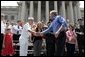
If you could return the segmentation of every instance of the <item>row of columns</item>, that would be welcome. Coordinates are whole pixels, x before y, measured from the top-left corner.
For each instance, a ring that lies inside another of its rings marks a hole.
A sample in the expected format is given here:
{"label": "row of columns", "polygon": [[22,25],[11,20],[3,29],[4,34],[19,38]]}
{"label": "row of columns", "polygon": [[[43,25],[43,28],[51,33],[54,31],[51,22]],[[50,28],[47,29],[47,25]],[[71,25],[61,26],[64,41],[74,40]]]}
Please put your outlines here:
{"label": "row of columns", "polygon": [[[69,11],[67,11],[69,15],[68,14],[68,18],[71,24],[74,24],[74,17],[73,8],[72,1],[69,1],[68,6],[67,5],[68,9],[67,10]],[[76,18],[77,19],[81,18],[79,6],[79,2],[76,2],[78,3],[74,6],[75,10],[74,9]],[[61,4],[61,9],[62,15],[66,20],[66,14],[65,1],[62,1]],[[22,5],[22,9],[21,13],[22,11],[21,15],[21,19],[25,19],[24,18],[26,12],[25,9],[26,11],[26,6],[25,1],[23,1]],[[38,1],[38,8],[37,13],[38,11],[37,17],[39,22],[41,19],[41,1]],[[46,1],[46,10],[45,8],[46,12],[45,15],[46,13],[46,21],[50,20],[49,19],[49,1]],[[34,8],[33,5],[34,7],[33,2],[34,1],[30,1],[30,7],[29,16],[33,17],[33,15],[34,11],[33,13],[34,9],[33,11]],[[57,2],[58,1],[54,1],[54,10],[58,11]]]}

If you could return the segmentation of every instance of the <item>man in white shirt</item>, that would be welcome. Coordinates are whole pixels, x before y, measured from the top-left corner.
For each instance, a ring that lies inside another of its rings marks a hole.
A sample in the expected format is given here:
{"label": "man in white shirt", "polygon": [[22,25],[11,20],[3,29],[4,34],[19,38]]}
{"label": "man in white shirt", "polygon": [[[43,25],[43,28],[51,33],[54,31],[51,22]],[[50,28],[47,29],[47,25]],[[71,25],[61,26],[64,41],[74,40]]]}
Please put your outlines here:
{"label": "man in white shirt", "polygon": [[33,31],[32,31],[32,27],[34,19],[33,17],[29,17],[28,20],[28,21],[23,27],[23,29],[21,35],[19,39],[20,47],[20,56],[27,56],[28,46],[31,35],[31,32],[33,34],[37,34]]}
{"label": "man in white shirt", "polygon": [[[19,38],[21,34],[22,30],[22,25],[21,27],[22,21],[23,20],[18,20],[17,23],[17,25],[15,25],[12,27],[13,39],[14,41],[18,40],[19,40]],[[17,42],[18,42],[18,41],[17,41]]]}

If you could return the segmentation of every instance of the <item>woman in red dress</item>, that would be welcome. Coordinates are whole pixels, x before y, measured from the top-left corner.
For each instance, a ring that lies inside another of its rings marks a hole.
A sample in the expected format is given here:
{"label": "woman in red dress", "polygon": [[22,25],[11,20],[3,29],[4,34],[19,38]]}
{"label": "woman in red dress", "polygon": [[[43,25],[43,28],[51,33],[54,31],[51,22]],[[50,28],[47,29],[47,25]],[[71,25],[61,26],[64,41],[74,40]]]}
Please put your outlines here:
{"label": "woman in red dress", "polygon": [[3,46],[2,52],[2,56],[7,56],[7,55],[11,56],[14,55],[14,51],[13,44],[13,39],[11,31],[11,29],[6,29],[5,36],[4,34]]}

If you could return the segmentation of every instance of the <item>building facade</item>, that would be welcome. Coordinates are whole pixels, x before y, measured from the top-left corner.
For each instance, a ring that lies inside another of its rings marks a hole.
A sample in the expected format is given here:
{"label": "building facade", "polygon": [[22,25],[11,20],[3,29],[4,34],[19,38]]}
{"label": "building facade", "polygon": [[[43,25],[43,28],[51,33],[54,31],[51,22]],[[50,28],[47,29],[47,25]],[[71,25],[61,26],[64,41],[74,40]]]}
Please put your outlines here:
{"label": "building facade", "polygon": [[35,18],[35,21],[42,21],[47,22],[49,19],[49,13],[51,10],[55,10],[58,11],[58,14],[64,17],[64,18],[69,20],[71,24],[74,24],[78,21],[76,20],[81,18],[81,15],[79,5],[79,1],[20,1],[22,2],[18,2],[19,8],[19,12],[20,16],[19,14],[19,19],[25,19],[26,22],[28,20],[26,19],[30,16]]}
{"label": "building facade", "polygon": [[18,7],[16,6],[1,6],[1,14],[2,12],[5,16],[4,19],[12,21],[10,20],[17,20],[18,18]]}
{"label": "building facade", "polygon": [[[18,7],[17,5],[16,9],[11,7],[12,8],[7,9],[9,8],[5,9],[2,7],[1,12],[4,13],[5,13],[11,16],[12,15],[14,14],[15,17],[16,15],[15,19],[20,19],[26,21],[27,21],[27,19],[30,15],[30,17],[34,17],[35,21],[35,22],[40,21],[44,21],[45,23],[48,22],[49,18],[49,12],[52,10],[56,10],[57,11],[59,15],[63,16],[67,21],[68,19],[70,23],[73,24],[77,23],[77,20],[83,17],[81,16],[81,10],[80,12],[81,9],[79,7],[79,1],[21,1],[19,2],[18,3]],[[16,10],[11,10],[11,9],[15,9]],[[10,18],[13,19],[13,17]],[[83,14],[82,15],[85,16]],[[10,19],[9,17],[8,19]],[[83,13],[83,10],[82,12]]]}

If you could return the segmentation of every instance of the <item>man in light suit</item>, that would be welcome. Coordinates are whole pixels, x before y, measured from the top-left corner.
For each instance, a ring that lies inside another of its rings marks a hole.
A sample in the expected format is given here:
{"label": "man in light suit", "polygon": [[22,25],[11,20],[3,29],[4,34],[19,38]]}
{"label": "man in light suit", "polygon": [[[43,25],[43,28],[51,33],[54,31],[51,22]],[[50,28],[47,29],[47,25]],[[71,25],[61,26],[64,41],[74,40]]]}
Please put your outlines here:
{"label": "man in light suit", "polygon": [[28,20],[28,21],[23,27],[21,35],[19,39],[20,47],[20,56],[27,56],[28,48],[29,41],[31,36],[31,34],[36,34],[34,33],[36,32],[32,31],[31,27],[32,29],[31,25],[32,27],[34,19],[33,17],[29,17]]}

